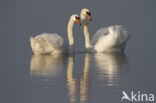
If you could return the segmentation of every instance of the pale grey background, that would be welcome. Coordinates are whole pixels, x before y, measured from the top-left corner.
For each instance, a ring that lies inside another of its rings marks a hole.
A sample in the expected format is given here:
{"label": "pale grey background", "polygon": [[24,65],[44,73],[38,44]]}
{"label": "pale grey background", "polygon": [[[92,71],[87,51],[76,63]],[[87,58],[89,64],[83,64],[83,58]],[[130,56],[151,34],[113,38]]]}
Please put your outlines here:
{"label": "pale grey background", "polygon": [[[131,72],[127,79],[121,83],[123,84],[120,88],[140,90],[150,92],[156,92],[156,86],[155,82],[156,74],[156,57],[156,45],[155,47],[156,41],[156,2],[153,0],[87,0],[0,0],[0,49],[0,66],[0,102],[5,103],[44,103],[42,102],[51,103],[57,103],[68,102],[68,98],[67,96],[65,87],[61,89],[56,85],[54,90],[50,90],[39,89],[33,92],[33,88],[31,78],[29,74],[30,70],[30,60],[33,54],[32,54],[29,41],[29,37],[45,32],[53,33],[57,33],[63,37],[67,41],[66,25],[71,14],[75,13],[79,13],[82,8],[89,8],[92,14],[93,21],[89,23],[91,37],[100,27],[105,26],[120,24],[124,26],[128,31],[128,33],[132,36],[128,43],[126,50],[126,54],[129,61],[129,69]],[[92,96],[91,103],[96,103],[111,102],[108,98],[113,98],[115,102],[118,98],[120,103],[120,96],[116,95],[115,97],[107,97],[107,93],[103,94],[107,88],[98,88],[93,86],[98,94],[99,95]],[[82,30],[82,26],[75,25],[74,30],[74,35],[76,39],[76,51],[80,52],[84,51],[84,39]],[[78,65],[81,61],[84,55],[79,56],[76,57],[77,63],[77,69],[83,67],[83,65]],[[63,75],[59,85],[64,85],[66,80]],[[94,72],[90,77],[94,78]],[[54,92],[58,92],[57,95],[53,94]],[[131,82],[128,81],[130,78]],[[93,68],[95,66],[90,66]],[[40,95],[43,93],[45,95]],[[97,96],[98,98],[94,98]]]}

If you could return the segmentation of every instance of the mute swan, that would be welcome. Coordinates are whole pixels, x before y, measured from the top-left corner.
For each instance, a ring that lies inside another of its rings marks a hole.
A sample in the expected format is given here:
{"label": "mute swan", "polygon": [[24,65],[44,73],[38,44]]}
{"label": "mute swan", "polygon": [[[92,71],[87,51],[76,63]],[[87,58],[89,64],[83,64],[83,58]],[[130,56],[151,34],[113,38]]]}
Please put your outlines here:
{"label": "mute swan", "polygon": [[91,18],[91,14],[89,10],[85,8],[83,9],[82,9],[80,14],[82,23],[83,24],[83,28],[85,39],[85,44],[87,53],[88,52],[107,52],[122,51],[124,50],[126,43],[130,37],[130,35],[128,35],[126,30],[120,25],[111,26],[107,27],[103,27],[98,30],[93,37],[92,42],[92,44],[95,46],[92,46],[90,40],[90,36],[88,28],[88,23],[86,19],[87,16],[90,21],[92,20]]}
{"label": "mute swan", "polygon": [[74,43],[73,32],[73,28],[75,21],[79,24],[81,25],[80,23],[80,19],[78,15],[77,14],[73,14],[70,18],[69,22],[68,23],[68,27],[67,29],[69,42],[69,46],[68,50],[66,47],[67,47],[64,43],[64,42],[63,38],[59,35],[54,33],[45,33],[35,36],[37,37],[32,37],[31,35],[30,40],[32,50],[34,53],[35,54],[58,54],[67,52],[72,53],[73,53],[74,49]]}

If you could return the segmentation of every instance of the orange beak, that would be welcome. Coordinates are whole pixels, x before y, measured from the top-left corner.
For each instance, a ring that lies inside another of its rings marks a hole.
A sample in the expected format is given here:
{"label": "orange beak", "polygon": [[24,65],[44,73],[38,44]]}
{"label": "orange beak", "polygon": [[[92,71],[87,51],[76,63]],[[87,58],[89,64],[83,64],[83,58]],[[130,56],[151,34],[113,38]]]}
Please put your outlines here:
{"label": "orange beak", "polygon": [[76,19],[76,21],[80,26],[81,24],[79,19]]}
{"label": "orange beak", "polygon": [[86,16],[88,17],[88,20],[92,21],[92,20],[91,16],[87,14]]}

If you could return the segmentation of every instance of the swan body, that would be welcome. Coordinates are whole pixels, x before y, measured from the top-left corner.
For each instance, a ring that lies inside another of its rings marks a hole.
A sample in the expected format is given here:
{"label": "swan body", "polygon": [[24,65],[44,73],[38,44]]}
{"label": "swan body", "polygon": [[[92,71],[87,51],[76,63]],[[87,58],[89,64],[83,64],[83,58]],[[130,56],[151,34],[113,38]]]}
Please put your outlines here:
{"label": "swan body", "polygon": [[79,24],[80,24],[79,20],[79,16],[77,14],[73,14],[70,18],[70,19],[68,23],[68,27],[67,29],[69,42],[69,46],[67,46],[64,42],[63,38],[59,35],[55,33],[43,33],[34,37],[31,36],[30,39],[31,47],[34,54],[53,54],[51,55],[55,54],[68,53],[73,53],[74,51],[74,45],[73,30],[74,25],[75,21]]}
{"label": "swan body", "polygon": [[35,54],[57,54],[62,53],[63,48],[62,50],[63,46],[64,48],[64,41],[62,37],[57,34],[47,33],[43,33],[39,35],[38,35],[35,37],[30,37],[30,39],[32,50],[34,53]]}
{"label": "swan body", "polygon": [[[85,8],[84,10],[83,8],[80,14],[81,15],[81,19],[83,26],[84,33],[85,39],[86,51],[91,52],[108,52],[123,51],[126,45],[126,43],[130,37],[130,35],[128,35],[127,31],[124,29],[122,25],[118,25],[106,27],[103,27],[98,30],[93,37],[92,41],[90,41],[89,31],[88,27],[88,23],[86,19],[87,16],[90,21],[91,19],[89,10]],[[92,45],[93,43],[93,47]]]}
{"label": "swan body", "polygon": [[98,52],[108,52],[119,51],[124,49],[127,41],[129,39],[129,35],[128,35],[126,30],[122,27],[124,26],[119,25],[115,25],[115,26],[104,27],[99,29],[95,34],[93,37],[92,42],[94,45],[94,49]]}

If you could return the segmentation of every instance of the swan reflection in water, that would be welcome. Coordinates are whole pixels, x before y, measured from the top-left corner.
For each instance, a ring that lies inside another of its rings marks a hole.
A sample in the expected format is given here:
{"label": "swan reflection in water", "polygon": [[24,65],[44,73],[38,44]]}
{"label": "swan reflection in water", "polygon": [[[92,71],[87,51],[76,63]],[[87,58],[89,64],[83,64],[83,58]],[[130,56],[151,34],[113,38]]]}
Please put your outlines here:
{"label": "swan reflection in water", "polygon": [[71,103],[75,103],[79,101],[78,98],[80,94],[80,103],[84,103],[84,102],[86,103],[88,100],[89,96],[89,92],[90,88],[89,89],[90,84],[88,75],[90,63],[90,56],[89,54],[85,54],[85,58],[83,71],[83,75],[80,79],[78,78],[74,78],[73,73],[74,64],[74,60],[73,56],[70,56],[68,60],[67,75],[67,81],[68,91],[69,99]]}
{"label": "swan reflection in water", "polygon": [[51,83],[52,84],[54,82],[50,82],[55,79],[53,78],[57,79],[59,75],[60,76],[62,74],[63,62],[63,57],[60,55],[53,56],[49,55],[33,55],[31,59],[30,66],[30,75],[32,80],[37,81],[34,83],[37,83],[48,86],[49,88]]}
{"label": "swan reflection in water", "polygon": [[[69,101],[72,103],[80,102],[81,103],[85,103],[89,101],[90,87],[90,78],[89,73],[90,69],[92,71],[96,70],[98,72],[94,72],[95,76],[93,80],[98,80],[96,81],[101,82],[97,84],[100,85],[102,84],[108,86],[117,86],[119,83],[120,77],[120,71],[124,69],[121,68],[125,68],[126,64],[127,64],[127,60],[125,55],[120,53],[106,54],[94,54],[86,53],[84,59],[84,64],[83,68],[77,68],[80,69],[78,70],[83,69],[83,75],[79,78],[75,78],[74,73],[74,69],[78,69],[74,67],[77,62],[77,59],[74,59],[74,55],[70,55],[66,57],[68,57],[67,72],[67,87],[68,91],[67,92],[69,97]],[[63,74],[62,69],[64,68],[65,64],[65,60],[63,56],[59,55],[55,56],[45,55],[34,55],[31,60],[30,67],[30,73],[31,77],[38,81],[42,81],[40,83],[45,85],[49,87],[54,87],[48,84],[51,83],[53,83],[52,80],[55,80],[54,84],[55,82],[55,84],[63,82],[64,81],[58,80],[55,79],[57,79]],[[84,56],[84,54],[74,54],[80,56]],[[92,62],[93,64],[90,63]],[[81,65],[83,64],[78,64]],[[92,65],[91,67],[89,66]]]}
{"label": "swan reflection in water", "polygon": [[126,55],[123,53],[111,53],[109,54],[95,54],[94,56],[97,69],[98,73],[98,78],[96,79],[100,79],[98,80],[104,82],[101,84],[108,86],[117,86],[119,84],[120,76],[119,78],[120,70],[122,70],[124,68],[128,68],[126,67],[128,62],[127,61]]}

